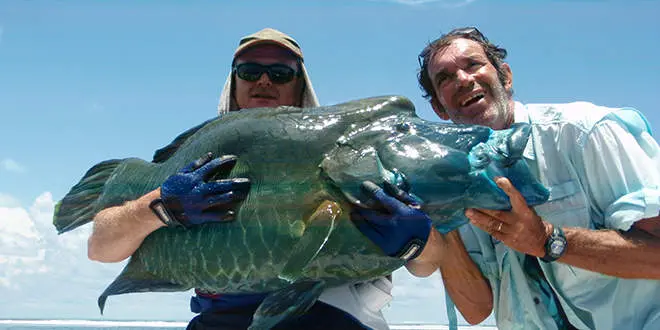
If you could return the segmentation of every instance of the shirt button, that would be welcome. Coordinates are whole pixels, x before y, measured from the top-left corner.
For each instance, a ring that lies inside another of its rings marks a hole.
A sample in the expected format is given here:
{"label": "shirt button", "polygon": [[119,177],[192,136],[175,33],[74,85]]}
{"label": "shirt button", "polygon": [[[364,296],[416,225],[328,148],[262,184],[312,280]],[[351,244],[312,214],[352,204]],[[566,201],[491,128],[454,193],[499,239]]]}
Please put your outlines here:
{"label": "shirt button", "polygon": [[533,299],[534,303],[538,305],[540,302],[539,298],[538,297],[534,297]]}

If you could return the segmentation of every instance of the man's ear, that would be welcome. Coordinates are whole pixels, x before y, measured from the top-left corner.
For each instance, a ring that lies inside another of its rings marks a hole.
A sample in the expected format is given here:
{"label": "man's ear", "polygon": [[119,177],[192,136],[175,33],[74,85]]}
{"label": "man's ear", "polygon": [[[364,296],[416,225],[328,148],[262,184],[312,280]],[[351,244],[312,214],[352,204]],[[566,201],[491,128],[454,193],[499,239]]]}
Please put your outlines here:
{"label": "man's ear", "polygon": [[240,110],[240,108],[235,97],[235,93],[236,85],[234,74],[232,72],[231,76],[230,91],[230,106],[229,111],[236,111]]}
{"label": "man's ear", "polygon": [[432,107],[434,111],[441,119],[445,120],[449,120],[449,117],[447,113],[441,105],[435,96],[432,96],[430,102]]}
{"label": "man's ear", "polygon": [[299,84],[297,88],[300,90],[298,102],[298,107],[303,107],[304,103],[304,99],[306,91],[306,82],[303,76],[300,76],[298,79],[298,84]]}
{"label": "man's ear", "polygon": [[512,71],[508,63],[502,63],[501,68],[502,68],[504,73],[505,73],[505,82],[504,87],[506,91],[510,93],[513,87],[513,82]]}

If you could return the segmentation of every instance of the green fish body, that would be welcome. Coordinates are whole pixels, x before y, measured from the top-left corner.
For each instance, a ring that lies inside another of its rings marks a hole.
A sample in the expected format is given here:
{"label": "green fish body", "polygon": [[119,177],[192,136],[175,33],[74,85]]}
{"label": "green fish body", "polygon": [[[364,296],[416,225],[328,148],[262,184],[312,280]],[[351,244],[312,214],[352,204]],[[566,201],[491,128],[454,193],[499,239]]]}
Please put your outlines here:
{"label": "green fish body", "polygon": [[91,221],[100,210],[135,199],[160,186],[168,176],[208,152],[218,155],[238,155],[238,161],[229,177],[248,177],[252,183],[250,193],[237,211],[234,221],[189,228],[161,228],[148,236],[121,273],[99,298],[101,310],[109,295],[153,291],[184,291],[195,287],[208,292],[235,293],[272,292],[255,314],[254,328],[267,328],[308,308],[324,288],[365,280],[389,274],[404,264],[402,260],[387,256],[355,227],[349,218],[351,207],[372,207],[358,187],[364,179],[378,183],[388,181],[408,190],[424,202],[422,209],[429,214],[438,230],[446,233],[467,222],[462,211],[467,207],[510,209],[508,197],[492,181],[497,176],[507,176],[532,206],[547,201],[548,192],[533,176],[522,157],[529,135],[530,126],[520,123],[507,130],[494,131],[486,127],[429,122],[416,117],[413,104],[404,97],[389,96],[363,99],[327,107],[309,108],[282,107],[271,109],[252,109],[234,112],[207,121],[183,133],[165,148],[156,151],[153,163],[135,158],[110,160],[94,165],[56,206],[54,224],[60,234]]}

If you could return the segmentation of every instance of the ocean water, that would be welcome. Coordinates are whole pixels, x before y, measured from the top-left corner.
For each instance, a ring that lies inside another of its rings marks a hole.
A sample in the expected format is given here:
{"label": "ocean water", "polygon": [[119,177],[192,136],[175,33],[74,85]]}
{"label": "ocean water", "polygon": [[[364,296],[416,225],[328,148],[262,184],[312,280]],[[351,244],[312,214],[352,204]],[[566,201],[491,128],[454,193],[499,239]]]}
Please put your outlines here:
{"label": "ocean water", "polygon": [[[78,320],[0,320],[0,330],[33,330],[42,329],[75,330],[89,329],[102,330],[140,330],[163,329],[185,329],[187,322],[166,322],[144,321],[100,321]],[[417,324],[390,324],[391,330],[446,330],[449,328],[445,325]],[[483,326],[459,326],[459,329],[472,330],[495,330],[495,327]]]}

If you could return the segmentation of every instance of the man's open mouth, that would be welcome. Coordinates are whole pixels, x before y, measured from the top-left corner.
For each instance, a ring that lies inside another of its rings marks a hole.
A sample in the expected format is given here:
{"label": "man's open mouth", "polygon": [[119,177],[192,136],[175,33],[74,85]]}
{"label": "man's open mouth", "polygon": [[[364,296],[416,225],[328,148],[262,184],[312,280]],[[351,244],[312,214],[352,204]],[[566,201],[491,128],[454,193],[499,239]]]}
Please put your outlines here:
{"label": "man's open mouth", "polygon": [[461,102],[461,107],[466,107],[471,105],[475,103],[484,98],[485,94],[482,92],[480,92],[473,95],[467,99]]}

